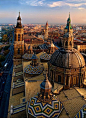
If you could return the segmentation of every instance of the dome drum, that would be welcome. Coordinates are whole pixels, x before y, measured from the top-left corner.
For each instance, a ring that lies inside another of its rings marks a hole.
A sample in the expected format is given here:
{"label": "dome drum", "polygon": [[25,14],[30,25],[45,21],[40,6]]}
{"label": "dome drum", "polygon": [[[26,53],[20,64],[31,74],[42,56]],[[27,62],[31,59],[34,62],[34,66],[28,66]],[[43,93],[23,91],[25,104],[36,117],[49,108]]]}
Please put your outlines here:
{"label": "dome drum", "polygon": [[65,49],[61,48],[62,49],[59,49],[53,53],[49,62],[48,61],[49,69],[49,79],[53,86],[54,81],[60,84],[63,84],[65,89],[67,89],[75,85],[75,86],[79,86],[79,87],[83,86],[83,82],[85,78],[85,62],[83,56],[75,49],[74,48],[70,50],[69,49]]}
{"label": "dome drum", "polygon": [[60,84],[64,85],[64,88],[67,89],[74,86],[74,85],[77,86],[81,86],[79,87],[83,86],[83,82],[85,77],[85,71],[83,70],[84,68],[70,69],[71,68],[67,69],[69,68],[65,69],[67,68],[62,68],[54,66],[51,64],[49,64],[49,79],[53,87],[54,87],[53,83],[56,82]]}

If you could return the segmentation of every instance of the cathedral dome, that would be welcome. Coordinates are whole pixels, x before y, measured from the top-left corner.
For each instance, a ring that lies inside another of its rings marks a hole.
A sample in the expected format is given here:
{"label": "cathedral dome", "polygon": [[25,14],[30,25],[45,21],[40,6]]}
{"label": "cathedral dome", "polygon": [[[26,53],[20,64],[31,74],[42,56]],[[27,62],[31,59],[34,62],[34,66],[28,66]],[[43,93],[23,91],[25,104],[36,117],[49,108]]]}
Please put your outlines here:
{"label": "cathedral dome", "polygon": [[70,50],[67,50],[62,48],[57,50],[52,54],[50,61],[51,64],[57,66],[57,67],[68,68],[75,68],[84,67],[85,65],[85,61],[83,57],[78,50],[74,49],[74,48]]}

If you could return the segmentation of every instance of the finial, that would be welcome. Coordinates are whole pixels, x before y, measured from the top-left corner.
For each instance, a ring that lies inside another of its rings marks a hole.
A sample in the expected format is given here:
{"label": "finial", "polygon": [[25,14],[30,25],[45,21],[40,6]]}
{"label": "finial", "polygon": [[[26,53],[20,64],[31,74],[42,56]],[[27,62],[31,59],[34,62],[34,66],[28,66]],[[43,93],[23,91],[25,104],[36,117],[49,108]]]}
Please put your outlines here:
{"label": "finial", "polygon": [[47,68],[43,73],[43,74],[46,80],[47,79],[48,79],[47,73],[48,75]]}
{"label": "finial", "polygon": [[47,19],[46,25],[48,25],[48,21]]}
{"label": "finial", "polygon": [[20,15],[20,10],[19,12],[19,17]]}

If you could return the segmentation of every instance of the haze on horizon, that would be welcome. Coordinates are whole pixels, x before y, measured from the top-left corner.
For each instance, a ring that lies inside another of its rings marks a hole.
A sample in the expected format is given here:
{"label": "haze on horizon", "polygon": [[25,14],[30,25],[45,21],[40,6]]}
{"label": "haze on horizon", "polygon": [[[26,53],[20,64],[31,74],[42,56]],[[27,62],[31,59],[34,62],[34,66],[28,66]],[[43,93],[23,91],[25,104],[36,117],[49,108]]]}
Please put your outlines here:
{"label": "haze on horizon", "polygon": [[68,17],[69,11],[70,13],[72,23],[82,24],[86,24],[86,14],[85,16],[86,10],[86,0],[3,0],[1,1],[0,2],[0,23],[16,23],[16,20],[18,16],[18,12],[20,11],[21,12],[22,22],[23,24],[28,23],[46,23],[47,20],[50,23],[57,23],[58,25],[58,23],[62,24],[61,23],[65,24]]}

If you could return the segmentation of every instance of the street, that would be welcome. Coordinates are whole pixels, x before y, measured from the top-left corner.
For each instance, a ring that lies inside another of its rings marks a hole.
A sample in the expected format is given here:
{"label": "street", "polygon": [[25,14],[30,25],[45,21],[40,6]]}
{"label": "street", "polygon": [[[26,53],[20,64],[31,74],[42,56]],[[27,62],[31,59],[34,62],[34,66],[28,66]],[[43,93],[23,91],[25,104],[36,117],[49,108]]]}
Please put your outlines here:
{"label": "street", "polygon": [[8,64],[6,68],[4,67],[3,66],[2,72],[3,70],[3,74],[4,75],[0,76],[0,118],[6,118],[7,116],[9,101],[10,92],[11,84],[12,77],[13,65],[13,55],[14,51],[13,47],[14,37],[14,32],[12,33],[13,35],[12,43],[9,41],[11,44],[9,48],[10,51],[9,52],[6,57],[5,61],[4,62],[4,66],[5,64],[5,63],[9,63]]}

